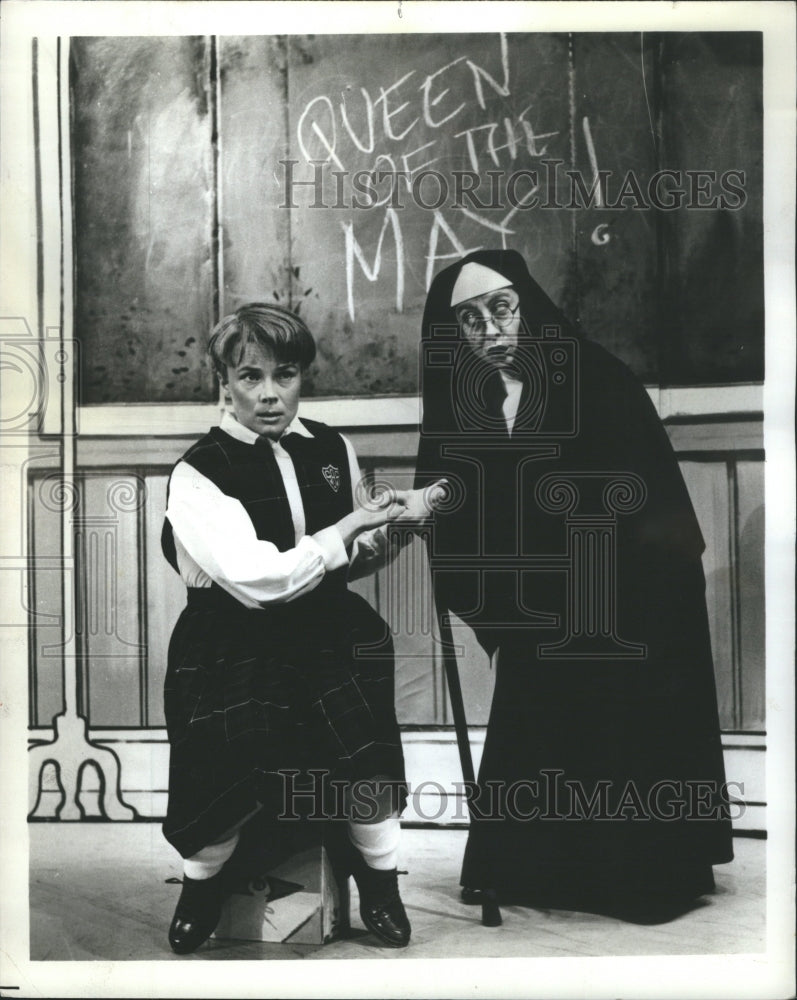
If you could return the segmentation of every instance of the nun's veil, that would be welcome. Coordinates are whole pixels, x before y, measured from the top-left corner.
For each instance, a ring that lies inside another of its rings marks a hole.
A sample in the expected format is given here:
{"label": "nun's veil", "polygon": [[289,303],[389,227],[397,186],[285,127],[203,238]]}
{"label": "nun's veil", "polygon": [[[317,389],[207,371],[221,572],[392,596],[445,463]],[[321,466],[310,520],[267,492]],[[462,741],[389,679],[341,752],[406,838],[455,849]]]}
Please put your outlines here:
{"label": "nun's veil", "polygon": [[423,316],[421,352],[421,382],[425,433],[453,433],[496,429],[501,418],[496,411],[496,404],[505,394],[498,371],[477,358],[460,333],[451,300],[452,291],[462,268],[470,262],[481,264],[506,277],[519,296],[521,324],[517,354],[517,374],[526,385],[521,422],[530,430],[534,430],[545,404],[546,383],[543,360],[539,352],[539,341],[556,329],[559,337],[577,337],[574,327],[532,277],[522,256],[515,250],[481,250],[469,254],[436,276],[429,291]]}

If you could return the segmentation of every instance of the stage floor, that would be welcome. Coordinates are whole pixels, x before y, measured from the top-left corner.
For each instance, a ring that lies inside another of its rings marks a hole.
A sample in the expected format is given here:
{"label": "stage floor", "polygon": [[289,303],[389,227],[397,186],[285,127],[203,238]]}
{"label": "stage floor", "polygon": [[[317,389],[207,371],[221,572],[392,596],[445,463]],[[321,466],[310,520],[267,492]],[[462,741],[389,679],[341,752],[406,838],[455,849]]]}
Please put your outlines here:
{"label": "stage floor", "polygon": [[637,926],[607,917],[582,913],[503,907],[504,925],[487,929],[480,924],[480,907],[465,907],[459,900],[459,868],[466,837],[466,830],[405,829],[400,867],[410,870],[399,882],[414,932],[410,947],[399,951],[381,947],[362,928],[355,904],[351,907],[355,936],[322,946],[211,941],[191,956],[179,957],[171,953],[165,936],[180,889],[164,880],[181,874],[179,858],[163,839],[157,823],[30,823],[30,926],[31,960],[88,960],[189,961],[275,959],[405,959],[458,957],[549,957],[726,954],[755,953],[765,950],[765,841],[735,838],[735,862],[715,868],[717,891],[695,909],[672,922],[656,926]]}

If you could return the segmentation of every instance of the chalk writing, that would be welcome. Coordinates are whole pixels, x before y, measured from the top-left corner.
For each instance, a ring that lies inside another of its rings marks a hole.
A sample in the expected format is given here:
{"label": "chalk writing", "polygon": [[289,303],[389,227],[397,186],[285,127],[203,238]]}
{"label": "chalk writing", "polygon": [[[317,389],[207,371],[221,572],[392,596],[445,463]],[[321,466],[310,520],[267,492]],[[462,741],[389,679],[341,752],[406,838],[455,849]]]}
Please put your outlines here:
{"label": "chalk writing", "polygon": [[[506,247],[516,233],[517,213],[538,205],[542,186],[536,168],[551,152],[561,130],[540,127],[530,94],[514,95],[507,35],[500,34],[478,59],[464,52],[423,76],[414,68],[385,83],[354,81],[341,91],[315,94],[302,107],[296,123],[297,144],[305,165],[314,168],[313,180],[295,178],[295,161],[281,161],[286,167],[286,207],[300,208],[293,200],[294,188],[303,187],[305,196],[313,191],[312,207],[350,208],[351,216],[340,224],[343,237],[348,315],[353,322],[356,316],[356,284],[358,277],[375,284],[385,272],[385,243],[389,240],[395,253],[395,310],[403,311],[407,259],[423,260],[425,285],[428,290],[438,265],[486,245]],[[582,118],[582,129],[593,178],[599,178],[597,156],[587,117]],[[610,240],[605,227],[591,236],[598,246]],[[324,200],[330,185],[334,185],[334,201]],[[454,203],[449,202],[450,184],[456,185]],[[602,207],[602,192],[598,190],[595,205]]]}
{"label": "chalk writing", "polygon": [[[353,147],[349,152],[352,157],[356,152],[370,154],[375,151],[378,122],[381,139],[389,143],[403,142],[421,124],[436,131],[468,109],[468,101],[462,100],[452,108],[438,107],[452,92],[452,88],[443,86],[439,78],[459,65],[469,69],[473,96],[480,110],[486,110],[485,83],[497,97],[510,97],[510,76],[506,36],[500,35],[501,81],[497,80],[484,68],[464,55],[429,74],[415,87],[416,70],[411,70],[387,86],[379,86],[378,95],[374,97],[367,87],[359,86],[357,100],[352,93],[342,93],[336,105],[328,94],[320,94],[305,104],[297,123],[297,138],[300,151],[307,162],[323,157],[342,169],[351,169],[352,162],[343,163],[344,150],[339,147],[343,131]],[[514,159],[519,138],[526,142],[531,155],[543,155],[534,146],[536,139],[553,136],[556,132],[542,133],[535,137],[533,126],[526,118],[529,108],[524,109],[513,124],[509,118],[480,125],[479,129],[488,129],[488,153],[497,165],[497,152],[510,148]],[[477,162],[474,137],[468,129],[454,136],[466,140],[471,163]],[[497,147],[493,134],[501,125],[507,130],[507,143]],[[357,130],[353,123],[356,117],[361,120],[361,130]],[[465,88],[461,76],[457,82],[459,92]],[[434,145],[434,141],[421,144],[420,150]],[[521,127],[521,136],[516,135],[515,124]],[[403,154],[410,158],[417,150]],[[360,105],[359,109],[353,108],[356,100]],[[419,108],[416,94],[421,95]]]}
{"label": "chalk writing", "polygon": [[587,150],[589,160],[596,192],[595,203],[597,207],[602,207],[604,203],[602,185],[590,127],[588,117],[585,116],[582,120],[582,127],[585,139]]}
{"label": "chalk writing", "polygon": [[396,255],[396,310],[401,313],[403,302],[404,274],[404,263],[403,240],[397,214],[393,209],[387,208],[379,236],[373,265],[369,267],[361,247],[354,236],[353,225],[350,221],[343,226],[345,236],[347,288],[349,316],[354,320],[353,281],[353,266],[355,257],[368,280],[373,282],[377,280],[381,269],[382,247],[388,224],[392,226]]}

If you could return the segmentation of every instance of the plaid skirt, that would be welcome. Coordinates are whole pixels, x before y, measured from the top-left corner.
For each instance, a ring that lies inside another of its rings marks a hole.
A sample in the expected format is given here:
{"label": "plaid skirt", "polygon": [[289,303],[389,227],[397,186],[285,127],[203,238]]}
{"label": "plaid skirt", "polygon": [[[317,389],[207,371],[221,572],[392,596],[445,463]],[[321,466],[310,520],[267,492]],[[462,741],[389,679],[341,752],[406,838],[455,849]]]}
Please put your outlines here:
{"label": "plaid skirt", "polygon": [[347,590],[330,591],[323,586],[298,600],[263,610],[248,610],[218,589],[189,590],[189,600],[176,625],[170,643],[164,693],[166,722],[170,745],[169,796],[163,835],[186,858],[213,841],[260,806],[277,819],[307,812],[311,797],[314,816],[318,814],[320,788],[326,811],[340,798],[327,792],[343,783],[385,775],[396,783],[398,809],[403,808],[406,794],[403,756],[394,703],[394,666],[388,626],[363,599]]}

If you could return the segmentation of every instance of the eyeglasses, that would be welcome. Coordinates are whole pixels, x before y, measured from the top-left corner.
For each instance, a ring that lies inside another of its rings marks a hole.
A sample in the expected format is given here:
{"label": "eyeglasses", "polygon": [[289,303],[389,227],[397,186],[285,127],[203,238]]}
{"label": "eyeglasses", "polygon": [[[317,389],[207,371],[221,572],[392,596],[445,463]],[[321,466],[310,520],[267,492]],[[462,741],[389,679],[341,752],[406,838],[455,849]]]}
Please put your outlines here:
{"label": "eyeglasses", "polygon": [[[474,310],[466,310],[458,316],[460,324],[466,334],[481,336],[486,332],[488,320]],[[489,311],[489,317],[497,327],[504,329],[511,324],[520,307],[520,303],[513,309],[507,303],[501,302]]]}

